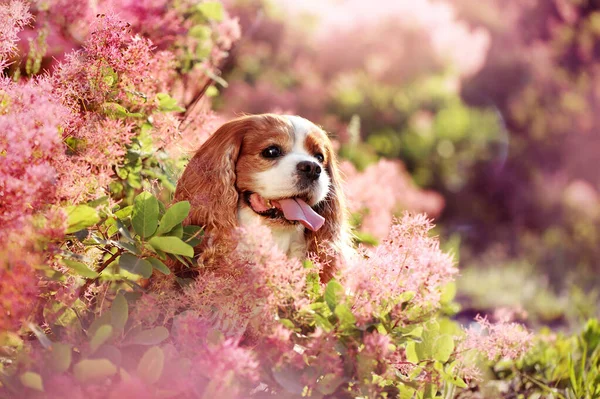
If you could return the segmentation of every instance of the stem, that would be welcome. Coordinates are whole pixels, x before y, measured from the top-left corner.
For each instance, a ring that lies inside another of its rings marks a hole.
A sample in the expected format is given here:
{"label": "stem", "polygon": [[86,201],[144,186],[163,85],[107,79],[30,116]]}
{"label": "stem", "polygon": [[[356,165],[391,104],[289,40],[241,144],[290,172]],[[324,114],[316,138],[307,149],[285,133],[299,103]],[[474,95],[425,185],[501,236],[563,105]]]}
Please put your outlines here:
{"label": "stem", "polygon": [[79,298],[82,298],[85,294],[85,293],[91,284],[95,283],[99,278],[101,273],[119,256],[124,252],[122,249],[118,249],[117,252],[104,262],[97,271],[98,275],[96,278],[87,280],[85,284],[81,287],[79,295]]}

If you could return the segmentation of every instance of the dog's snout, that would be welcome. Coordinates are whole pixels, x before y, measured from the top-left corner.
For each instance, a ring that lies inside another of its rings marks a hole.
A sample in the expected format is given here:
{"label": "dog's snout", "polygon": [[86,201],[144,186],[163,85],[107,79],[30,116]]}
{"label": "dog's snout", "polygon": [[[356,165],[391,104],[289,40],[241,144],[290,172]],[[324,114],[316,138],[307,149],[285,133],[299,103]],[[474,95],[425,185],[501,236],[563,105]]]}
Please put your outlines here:
{"label": "dog's snout", "polygon": [[321,173],[321,167],[317,163],[310,161],[302,161],[297,164],[297,170],[299,174],[303,177],[305,177],[310,180],[313,181],[318,179]]}

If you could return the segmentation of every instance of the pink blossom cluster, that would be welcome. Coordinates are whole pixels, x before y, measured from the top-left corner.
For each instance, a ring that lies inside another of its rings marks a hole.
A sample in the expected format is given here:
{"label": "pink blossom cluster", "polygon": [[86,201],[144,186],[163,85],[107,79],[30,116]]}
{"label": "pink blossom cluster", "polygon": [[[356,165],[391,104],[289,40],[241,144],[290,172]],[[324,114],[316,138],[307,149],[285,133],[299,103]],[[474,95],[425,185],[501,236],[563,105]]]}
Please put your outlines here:
{"label": "pink blossom cluster", "polygon": [[[156,94],[181,87],[182,76],[176,73],[177,62],[175,49],[156,51],[153,43],[148,39],[135,34],[134,28],[142,29],[141,23],[149,18],[143,16],[163,14],[171,15],[166,3],[130,4],[124,17],[132,18],[136,14],[140,19],[133,25],[112,14],[97,15],[87,2],[76,2],[64,8],[68,13],[52,13],[62,2],[50,2],[47,13],[36,9],[36,16],[65,28],[61,32],[75,35],[75,30],[81,34],[82,49],[66,55],[39,89],[40,97],[31,108],[3,105],[3,114],[8,115],[4,122],[13,126],[0,141],[9,140],[20,125],[8,121],[14,118],[35,122],[38,118],[28,118],[25,113],[49,114],[36,129],[31,129],[13,145],[25,144],[25,140],[42,128],[56,123],[58,108],[63,104],[68,109],[60,109],[60,132],[54,134],[54,151],[45,151],[47,158],[37,156],[40,160],[31,161],[28,151],[24,151],[23,163],[29,163],[29,174],[24,174],[13,170],[13,175],[24,175],[24,179],[6,184],[21,184],[21,189],[39,193],[39,197],[51,203],[54,198],[76,202],[95,198],[103,193],[111,180],[115,167],[123,163],[127,146],[138,133],[141,121],[134,116],[152,114],[151,131],[155,148],[164,148],[179,140],[178,121],[171,113],[154,112],[157,108]],[[215,39],[221,60],[240,34],[236,20],[226,17],[215,27],[219,32]],[[12,27],[7,33],[21,29],[30,16],[24,3],[16,1],[2,7],[4,18],[1,22]],[[5,205],[33,209],[38,205],[26,200],[19,202],[8,197],[18,188],[8,187],[2,191],[7,200]],[[200,79],[196,77],[182,89],[180,96],[190,96],[197,91]],[[29,91],[42,84],[32,81],[11,86],[10,90],[21,90],[17,86],[29,87]],[[50,187],[50,181],[55,187],[51,196],[38,187]],[[190,23],[176,29],[179,36],[183,36]],[[78,31],[75,27],[76,21],[85,23],[85,29]],[[205,62],[218,65],[218,60],[207,57]],[[39,165],[42,159],[51,159],[51,165]],[[40,137],[36,140],[43,144],[48,138]],[[44,100],[52,103],[47,107],[42,105]],[[21,127],[24,131],[30,127],[24,123]],[[14,218],[3,209],[6,218]],[[179,9],[179,22],[184,12]],[[101,8],[109,6],[101,1]],[[123,113],[129,113],[130,117],[125,118]],[[32,151],[35,145],[27,145]],[[34,179],[36,184],[27,184]]]}
{"label": "pink blossom cluster", "polygon": [[[158,93],[169,92],[187,77],[178,72],[176,48],[157,50],[151,40],[136,34],[142,28],[123,21],[113,14],[97,14],[108,2],[93,4],[86,1],[64,2],[50,0],[44,7],[16,0],[0,3],[0,69],[4,69],[15,51],[19,33],[34,16],[36,25],[30,30],[22,31],[22,37],[34,38],[44,26],[50,30],[48,38],[49,54],[60,60],[41,77],[12,79],[0,76],[0,252],[13,252],[12,261],[16,266],[3,266],[3,276],[14,272],[14,278],[29,279],[28,287],[38,287],[33,268],[38,263],[44,263],[40,257],[43,251],[49,257],[55,250],[49,240],[62,238],[65,230],[65,215],[53,206],[65,202],[72,204],[102,196],[114,177],[114,168],[123,165],[128,145],[144,123],[148,124],[155,149],[165,148],[179,139],[178,121],[171,113],[159,112]],[[220,32],[212,38],[223,52],[228,49],[240,34],[237,22],[226,14],[216,28]],[[127,19],[134,13],[140,16],[139,25],[151,20],[140,15],[172,14],[166,2],[130,3]],[[23,289],[3,298],[6,310],[14,303],[11,320],[23,320],[20,304],[33,303],[29,290]],[[188,25],[177,28],[178,37],[187,34]],[[197,82],[187,85],[186,91],[197,91],[198,86]],[[23,238],[16,247],[13,239],[19,235]],[[184,10],[178,8],[178,18],[183,18]],[[217,64],[208,56],[203,62]],[[202,113],[209,120],[210,110]],[[3,282],[10,282],[10,277],[3,277]],[[28,260],[31,254],[36,262]]]}
{"label": "pink blossom cluster", "polygon": [[[154,100],[156,94],[167,89],[166,83],[171,76],[175,66],[172,54],[166,51],[154,53],[150,42],[132,34],[128,25],[113,16],[100,16],[92,27],[92,31],[82,50],[70,54],[52,76],[55,93],[70,110],[71,114],[63,136],[66,141],[67,149],[56,163],[59,176],[57,189],[59,198],[76,202],[95,198],[101,194],[111,180],[114,166],[121,164],[126,153],[126,146],[138,132],[139,123],[135,119],[110,117],[112,112],[151,113],[157,105]],[[159,129],[152,129],[155,138],[170,141],[176,130],[176,121],[159,114],[155,117],[159,122],[170,121]]]}
{"label": "pink blossom cluster", "polygon": [[466,336],[460,344],[458,348],[458,354],[471,350],[475,350],[484,355],[491,361],[497,360],[502,358],[517,359],[527,351],[531,346],[533,337],[532,333],[526,330],[522,325],[505,321],[500,321],[494,324],[490,323],[487,318],[478,315],[475,320],[478,323],[470,326],[466,331]]}
{"label": "pink blossom cluster", "polygon": [[393,223],[394,215],[403,211],[426,212],[431,218],[439,215],[444,205],[443,197],[435,192],[419,189],[412,181],[410,176],[399,161],[382,160],[368,166],[364,171],[360,172],[349,162],[343,162],[341,166],[345,179],[344,190],[347,195],[351,212],[361,214],[362,220],[359,229],[370,233],[380,239],[385,238],[389,233]]}
{"label": "pink blossom cluster", "polygon": [[18,34],[31,19],[31,15],[28,10],[28,6],[25,2],[18,0],[11,0],[7,2],[0,3],[0,70],[7,66],[9,58],[16,50],[16,43],[18,40]]}
{"label": "pink blossom cluster", "polygon": [[[203,86],[210,82],[209,74],[219,75],[221,64],[234,44],[242,35],[237,18],[232,18],[225,9],[220,20],[209,21],[210,31],[202,29],[190,35],[198,27],[199,19],[194,13],[200,2],[192,0],[179,1],[169,0],[143,0],[139,1],[103,0],[92,2],[85,0],[66,1],[62,0],[45,1],[45,7],[33,7],[36,23],[32,30],[25,31],[23,37],[34,38],[37,30],[43,27],[48,27],[48,56],[46,62],[51,65],[55,60],[62,61],[69,50],[76,50],[90,41],[90,35],[98,29],[98,16],[107,15],[114,15],[140,37],[152,43],[152,47],[160,51],[166,50],[177,60],[179,68],[185,69],[194,66],[191,70],[173,77],[168,82],[173,96],[183,104],[189,104]],[[197,65],[185,65],[188,57],[196,58],[192,61]],[[27,46],[23,43],[23,52],[27,52]]]}
{"label": "pink blossom cluster", "polygon": [[53,88],[50,82],[46,79],[36,81],[32,80],[22,84],[15,83],[7,78],[0,78],[0,238],[9,230],[22,228],[25,220],[31,215],[42,210],[46,204],[51,203],[56,195],[56,182],[59,177],[56,168],[56,161],[61,158],[63,152],[61,134],[66,124],[69,111],[56,100],[52,93]]}
{"label": "pink blossom cluster", "polygon": [[283,306],[289,307],[289,311],[296,310],[305,303],[303,291],[308,270],[296,259],[290,259],[275,246],[269,228],[256,226],[251,230],[239,229],[235,237],[238,247],[216,268],[200,268],[200,275],[188,286],[180,290],[173,291],[172,286],[173,282],[172,278],[166,277],[156,289],[157,295],[151,295],[144,299],[146,304],[142,305],[146,312],[141,311],[137,317],[142,320],[155,312],[157,306],[169,317],[184,309],[192,311],[204,320],[209,320],[213,328],[217,328],[229,337],[239,338],[244,335],[246,340],[251,340],[271,329],[276,322],[278,309]]}
{"label": "pink blossom cluster", "polygon": [[424,311],[438,308],[441,291],[445,285],[452,281],[458,271],[451,256],[441,251],[438,240],[428,235],[433,226],[425,215],[412,216],[406,212],[398,223],[394,224],[387,238],[378,246],[370,250],[363,249],[362,257],[351,260],[349,267],[344,270],[341,279],[353,297],[353,310],[361,323],[368,322],[373,315],[383,311],[391,312],[394,318],[402,319],[405,315],[400,310],[401,302],[410,300]]}

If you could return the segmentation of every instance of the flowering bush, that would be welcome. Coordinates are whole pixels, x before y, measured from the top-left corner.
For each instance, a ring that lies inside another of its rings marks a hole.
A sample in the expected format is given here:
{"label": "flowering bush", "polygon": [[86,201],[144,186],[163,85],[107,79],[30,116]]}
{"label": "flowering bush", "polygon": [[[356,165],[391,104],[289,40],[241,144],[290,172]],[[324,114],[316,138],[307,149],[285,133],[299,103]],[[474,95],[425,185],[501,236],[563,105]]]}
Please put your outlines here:
{"label": "flowering bush", "polygon": [[[267,230],[240,231],[238,249],[216,270],[198,269],[194,280],[172,274],[163,262],[171,256],[193,268],[193,248],[201,237],[201,228],[181,225],[189,211],[189,203],[181,202],[165,207],[146,191],[136,197],[132,205],[113,211],[105,207],[100,214],[86,204],[75,207],[70,214],[66,247],[84,246],[79,255],[66,249],[59,255],[67,269],[61,283],[43,305],[41,319],[30,317],[29,327],[39,341],[28,345],[29,356],[16,358],[3,377],[6,394],[43,392],[46,397],[62,397],[68,384],[70,395],[123,397],[127,393],[150,397],[167,396],[242,397],[272,393],[284,397],[333,395],[376,396],[416,395],[420,397],[452,392],[455,387],[466,387],[467,366],[463,352],[473,349],[515,357],[525,349],[530,337],[515,326],[510,329],[485,324],[494,331],[489,338],[476,341],[472,332],[465,336],[456,325],[439,314],[444,289],[456,272],[451,257],[439,251],[438,240],[427,236],[432,224],[424,217],[405,215],[392,229],[388,238],[378,247],[364,250],[333,280],[323,286],[319,281],[319,264],[290,260],[276,248]],[[26,344],[10,332],[4,336],[9,348]],[[146,291],[138,285],[154,274]],[[65,295],[64,287],[75,291],[77,296]]]}
{"label": "flowering bush", "polygon": [[[51,1],[28,8],[24,2],[13,0],[0,6],[3,45],[0,61],[4,73],[0,85],[0,211],[0,396],[60,398],[185,397],[394,397],[417,398],[452,397],[457,390],[476,384],[474,367],[478,351],[491,357],[516,358],[528,348],[531,338],[520,325],[479,322],[489,335],[479,336],[475,329],[465,331],[449,319],[456,268],[452,258],[440,250],[438,239],[430,236],[431,220],[408,214],[379,230],[381,245],[362,248],[328,284],[320,283],[318,261],[289,259],[275,247],[267,230],[238,231],[236,250],[215,270],[198,267],[193,249],[203,240],[201,226],[182,225],[190,210],[189,202],[167,204],[180,161],[174,158],[183,129],[176,115],[214,81],[222,83],[216,69],[240,31],[219,2],[126,2],[122,4]],[[24,34],[35,33],[25,57],[16,50],[17,31],[30,21],[30,12],[38,23]],[[207,108],[193,107],[197,135],[216,119]],[[383,162],[366,171],[366,178],[381,170],[402,176],[401,170]],[[73,50],[51,61],[47,55],[59,52],[58,43]],[[166,266],[175,260],[185,266],[176,274]],[[581,388],[576,375],[572,388],[579,393]],[[114,15],[109,9],[118,5],[122,12]],[[395,203],[384,212],[390,216]]]}

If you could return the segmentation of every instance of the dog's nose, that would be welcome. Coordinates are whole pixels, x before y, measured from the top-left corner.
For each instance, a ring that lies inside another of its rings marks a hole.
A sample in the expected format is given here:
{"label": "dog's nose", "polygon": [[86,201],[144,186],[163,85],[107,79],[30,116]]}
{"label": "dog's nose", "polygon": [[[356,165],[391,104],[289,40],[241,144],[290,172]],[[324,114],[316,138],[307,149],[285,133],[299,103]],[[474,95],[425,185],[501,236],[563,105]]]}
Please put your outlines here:
{"label": "dog's nose", "polygon": [[300,175],[307,178],[312,181],[317,180],[321,173],[321,167],[317,163],[310,161],[302,161],[297,164],[297,170]]}

